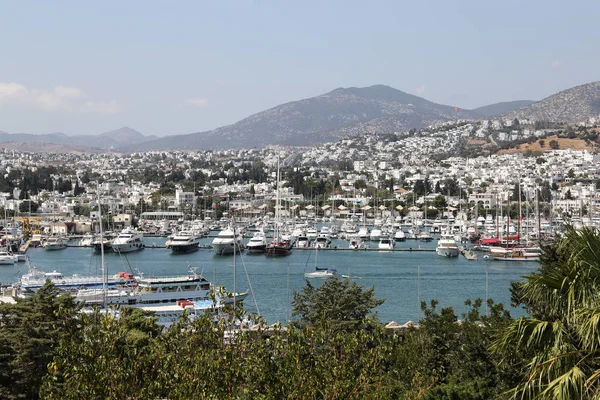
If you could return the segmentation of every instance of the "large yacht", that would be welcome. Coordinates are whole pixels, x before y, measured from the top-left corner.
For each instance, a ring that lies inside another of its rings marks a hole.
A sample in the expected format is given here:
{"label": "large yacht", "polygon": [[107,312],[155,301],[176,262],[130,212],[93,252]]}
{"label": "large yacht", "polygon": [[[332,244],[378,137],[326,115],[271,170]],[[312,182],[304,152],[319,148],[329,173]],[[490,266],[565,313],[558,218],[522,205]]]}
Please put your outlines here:
{"label": "large yacht", "polygon": [[451,258],[458,257],[459,253],[459,249],[457,245],[453,235],[449,233],[442,233],[436,247],[436,252],[439,256]]}
{"label": "large yacht", "polygon": [[142,239],[142,235],[137,231],[133,230],[129,228],[124,228],[121,232],[112,242],[112,248],[113,252],[118,253],[124,253],[138,251],[144,249],[144,245]]}
{"label": "large yacht", "polygon": [[258,254],[266,252],[267,241],[266,243],[266,237],[265,233],[261,230],[255,232],[255,233],[246,246],[248,250],[248,253]]}
{"label": "large yacht", "polygon": [[172,253],[176,253],[180,254],[193,252],[199,249],[199,243],[194,234],[190,231],[180,231],[172,237],[172,239],[167,242],[166,246],[171,249]]}
{"label": "large yacht", "polygon": [[242,235],[236,232],[230,227],[229,227],[224,230],[220,231],[216,238],[213,239],[212,244],[213,252],[218,255],[230,255],[234,253],[234,248],[236,252],[240,252],[244,247]]}

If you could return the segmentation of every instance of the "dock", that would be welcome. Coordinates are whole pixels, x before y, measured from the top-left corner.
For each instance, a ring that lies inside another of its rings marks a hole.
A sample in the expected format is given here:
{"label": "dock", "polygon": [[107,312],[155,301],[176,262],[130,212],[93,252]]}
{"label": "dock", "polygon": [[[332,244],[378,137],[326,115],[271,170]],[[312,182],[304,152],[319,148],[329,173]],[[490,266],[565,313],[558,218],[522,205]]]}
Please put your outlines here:
{"label": "dock", "polygon": [[25,254],[27,251],[31,243],[31,239],[27,240],[23,245],[20,246],[19,251],[21,254]]}

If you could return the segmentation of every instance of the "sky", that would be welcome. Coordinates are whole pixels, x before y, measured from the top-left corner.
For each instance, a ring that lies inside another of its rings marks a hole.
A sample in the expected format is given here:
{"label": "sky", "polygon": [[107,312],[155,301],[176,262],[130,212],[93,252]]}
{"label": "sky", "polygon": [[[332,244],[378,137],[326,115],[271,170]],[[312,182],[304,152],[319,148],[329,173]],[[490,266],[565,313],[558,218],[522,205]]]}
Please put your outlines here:
{"label": "sky", "polygon": [[36,133],[62,132],[71,135],[97,134],[127,125],[147,135],[163,136],[204,131],[231,124],[254,113],[285,103],[325,93],[339,87],[385,84],[435,102],[467,109],[502,101],[539,100],[561,90],[600,79],[600,1],[459,1],[234,1],[51,1],[0,1],[0,131]]}

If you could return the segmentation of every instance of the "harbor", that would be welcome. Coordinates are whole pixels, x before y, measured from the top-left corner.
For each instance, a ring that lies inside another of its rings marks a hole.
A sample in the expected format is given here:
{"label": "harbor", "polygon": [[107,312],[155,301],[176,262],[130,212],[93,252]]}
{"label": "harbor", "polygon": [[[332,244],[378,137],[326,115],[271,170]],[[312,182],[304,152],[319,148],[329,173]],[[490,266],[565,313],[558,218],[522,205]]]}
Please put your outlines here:
{"label": "harbor", "polygon": [[[452,306],[458,314],[467,311],[464,300],[489,297],[508,306],[510,302],[509,283],[536,269],[538,264],[506,261],[469,260],[463,256],[452,258],[441,257],[435,254],[436,241],[422,242],[411,240],[397,243],[393,251],[381,251],[375,248],[348,250],[348,241],[339,239],[332,240],[330,249],[294,249],[288,257],[274,258],[244,252],[235,256],[217,256],[210,248],[211,238],[200,238],[200,250],[185,254],[174,254],[164,246],[168,238],[144,237],[145,250],[120,255],[109,251],[104,257],[110,274],[125,271],[149,277],[186,274],[190,266],[218,286],[233,288],[233,267],[235,259],[237,291],[248,291],[252,285],[260,313],[270,324],[279,321],[284,323],[292,317],[290,303],[293,298],[293,291],[298,291],[305,283],[305,273],[319,267],[337,268],[338,273],[367,287],[374,286],[377,297],[386,300],[377,310],[381,321],[417,321],[420,316],[420,301],[438,300],[441,306]],[[30,247],[27,252],[31,264],[43,271],[58,271],[65,275],[92,275],[101,273],[101,256],[88,247],[71,247],[58,251],[47,251],[40,247]],[[0,280],[4,284],[15,282],[28,270],[25,263],[0,266]],[[254,302],[247,300],[245,305],[249,312],[257,312]],[[523,315],[522,309],[511,309],[512,315]],[[366,242],[370,246],[377,246],[377,243]],[[310,282],[319,285],[318,279]]]}

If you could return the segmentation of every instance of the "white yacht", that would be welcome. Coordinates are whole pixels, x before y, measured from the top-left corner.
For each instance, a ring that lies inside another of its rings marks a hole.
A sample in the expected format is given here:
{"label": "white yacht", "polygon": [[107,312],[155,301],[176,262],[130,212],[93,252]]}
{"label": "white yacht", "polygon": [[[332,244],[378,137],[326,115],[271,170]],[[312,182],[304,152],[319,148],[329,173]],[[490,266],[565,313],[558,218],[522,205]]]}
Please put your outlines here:
{"label": "white yacht", "polygon": [[121,232],[112,242],[112,251],[116,253],[125,253],[143,250],[144,246],[141,233],[138,232],[129,228],[124,228]]}
{"label": "white yacht", "polygon": [[183,230],[172,236],[174,237],[166,243],[166,247],[170,249],[174,253],[180,254],[193,252],[199,249],[199,243],[192,231],[183,231]]}
{"label": "white yacht", "polygon": [[452,234],[442,233],[436,247],[436,252],[439,256],[451,258],[458,257],[459,253],[459,249],[454,238]]}
{"label": "white yacht", "polygon": [[337,277],[337,273],[336,269],[328,268],[323,268],[315,267],[315,271],[310,272],[306,272],[304,275],[305,278],[315,278],[326,279],[333,278]]}
{"label": "white yacht", "polygon": [[17,260],[16,256],[4,249],[3,249],[1,250],[0,251],[0,265],[13,265]]}
{"label": "white yacht", "polygon": [[67,246],[67,241],[65,238],[59,237],[49,237],[42,245],[42,247],[46,250],[61,250],[66,248]]}
{"label": "white yacht", "polygon": [[393,250],[393,249],[395,245],[394,239],[389,237],[381,237],[379,240],[378,249],[381,250]]}
{"label": "white yacht", "polygon": [[329,248],[331,244],[331,240],[327,234],[324,234],[320,233],[314,242],[314,247],[317,248]]}
{"label": "white yacht", "polygon": [[401,229],[399,229],[395,232],[394,236],[394,240],[399,242],[403,242],[406,240],[406,236],[405,232]]}
{"label": "white yacht", "polygon": [[[83,288],[98,287],[102,287],[103,283],[103,275],[84,276],[78,275],[66,276],[56,270],[51,272],[43,272],[30,265],[28,272],[21,277],[17,285],[23,294],[34,292],[40,288],[49,280],[59,289],[67,291],[75,290]],[[118,273],[107,277],[107,286],[109,287],[132,285],[135,281],[133,274],[122,272]]]}
{"label": "white yacht", "polygon": [[369,236],[369,239],[372,241],[378,241],[381,239],[382,235],[382,230],[379,228],[373,228]]}
{"label": "white yacht", "polygon": [[298,248],[305,248],[310,246],[310,241],[306,235],[307,234],[303,234],[297,237],[296,246]]}
{"label": "white yacht", "polygon": [[368,240],[370,239],[370,235],[369,230],[367,227],[364,226],[360,228],[358,233],[358,237],[363,240]]}
{"label": "white yacht", "polygon": [[242,235],[237,232],[235,232],[230,226],[224,230],[220,231],[216,238],[214,238],[211,244],[214,253],[218,255],[230,255],[234,253],[234,248],[236,252],[240,252],[244,248],[244,244]]}
{"label": "white yacht", "polygon": [[261,229],[255,233],[246,246],[248,250],[248,253],[253,253],[255,254],[260,253],[264,253],[266,250],[266,245],[267,245],[265,233]]}
{"label": "white yacht", "polygon": [[307,238],[311,241],[314,241],[317,237],[318,236],[318,232],[316,228],[312,227],[310,227],[306,230],[306,234]]}
{"label": "white yacht", "polygon": [[349,241],[349,249],[357,250],[359,249],[363,249],[366,247],[362,239],[358,238],[354,238]]}
{"label": "white yacht", "polygon": [[95,238],[93,234],[89,233],[87,233],[81,238],[78,244],[79,246],[84,247],[91,247],[93,242]]}

